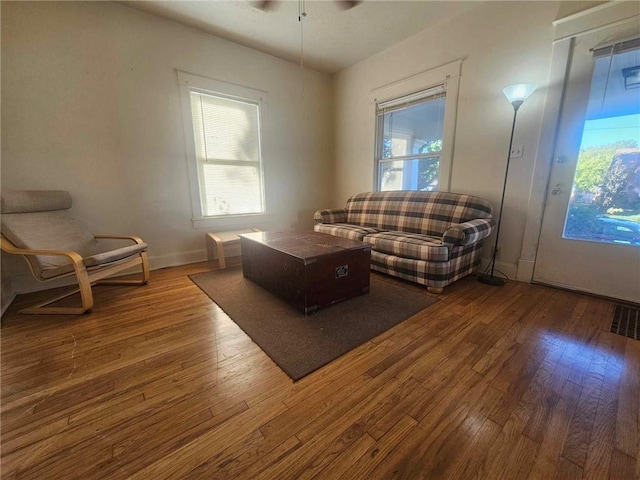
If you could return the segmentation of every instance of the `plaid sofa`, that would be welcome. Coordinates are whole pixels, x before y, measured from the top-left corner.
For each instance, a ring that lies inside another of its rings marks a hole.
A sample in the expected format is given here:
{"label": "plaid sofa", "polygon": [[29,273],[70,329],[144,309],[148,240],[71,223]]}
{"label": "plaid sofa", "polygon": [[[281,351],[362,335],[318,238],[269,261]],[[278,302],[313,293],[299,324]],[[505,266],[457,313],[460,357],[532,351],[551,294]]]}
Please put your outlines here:
{"label": "plaid sofa", "polygon": [[492,205],[483,199],[469,195],[443,192],[395,191],[391,192],[370,192],[360,193],[349,198],[345,208],[319,210],[314,213],[315,231],[366,242],[372,245],[372,260],[371,269],[425,285],[432,291],[439,292],[447,285],[473,272],[480,263],[483,239],[490,235],[494,224]]}

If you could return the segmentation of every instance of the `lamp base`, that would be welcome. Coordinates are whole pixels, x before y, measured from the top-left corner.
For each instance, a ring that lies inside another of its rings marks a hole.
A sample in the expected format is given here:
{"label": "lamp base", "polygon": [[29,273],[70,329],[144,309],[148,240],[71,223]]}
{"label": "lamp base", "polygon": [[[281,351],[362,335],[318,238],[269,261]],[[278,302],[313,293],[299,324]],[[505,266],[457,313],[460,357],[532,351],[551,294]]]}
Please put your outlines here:
{"label": "lamp base", "polygon": [[493,286],[502,286],[506,284],[507,283],[507,279],[490,275],[488,274],[480,274],[478,277],[478,281],[484,284],[490,285]]}

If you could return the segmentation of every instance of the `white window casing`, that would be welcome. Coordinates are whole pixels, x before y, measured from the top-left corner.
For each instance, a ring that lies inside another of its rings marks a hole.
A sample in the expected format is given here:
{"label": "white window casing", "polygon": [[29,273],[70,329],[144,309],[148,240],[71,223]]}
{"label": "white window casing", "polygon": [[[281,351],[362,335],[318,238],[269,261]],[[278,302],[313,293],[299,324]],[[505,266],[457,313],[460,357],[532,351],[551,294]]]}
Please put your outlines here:
{"label": "white window casing", "polygon": [[186,153],[190,186],[194,228],[215,228],[220,230],[250,227],[267,220],[267,214],[261,146],[261,128],[268,99],[267,92],[243,86],[177,71],[180,90]]}
{"label": "white window casing", "polygon": [[[371,91],[370,100],[373,110],[372,114],[377,120],[381,114],[404,108],[421,103],[427,100],[445,96],[445,105],[443,127],[442,149],[440,155],[438,191],[446,191],[450,190],[455,133],[459,83],[461,72],[462,60],[458,60],[379,87]],[[380,156],[378,131],[374,137],[376,142],[374,164],[374,190],[379,188],[379,162]],[[375,127],[380,128],[378,120]]]}

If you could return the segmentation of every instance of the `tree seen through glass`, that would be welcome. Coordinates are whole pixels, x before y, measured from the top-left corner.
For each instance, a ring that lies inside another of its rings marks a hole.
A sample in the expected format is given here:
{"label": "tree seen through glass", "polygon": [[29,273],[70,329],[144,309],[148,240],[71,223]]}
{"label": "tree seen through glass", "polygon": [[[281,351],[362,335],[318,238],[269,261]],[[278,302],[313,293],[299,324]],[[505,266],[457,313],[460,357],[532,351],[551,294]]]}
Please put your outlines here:
{"label": "tree seen through glass", "polygon": [[438,96],[407,107],[403,107],[381,114],[382,126],[379,139],[379,187],[380,191],[403,190],[418,190],[429,191],[438,189],[440,165],[440,155],[443,148],[444,96]]}
{"label": "tree seen through glass", "polygon": [[[565,238],[640,246],[640,151],[638,139],[640,132],[640,115],[634,115],[638,126],[630,136],[635,137],[604,144],[592,144],[580,150],[567,215],[564,233]],[[599,127],[595,127],[586,121],[583,143],[588,145],[591,136],[600,134]]]}

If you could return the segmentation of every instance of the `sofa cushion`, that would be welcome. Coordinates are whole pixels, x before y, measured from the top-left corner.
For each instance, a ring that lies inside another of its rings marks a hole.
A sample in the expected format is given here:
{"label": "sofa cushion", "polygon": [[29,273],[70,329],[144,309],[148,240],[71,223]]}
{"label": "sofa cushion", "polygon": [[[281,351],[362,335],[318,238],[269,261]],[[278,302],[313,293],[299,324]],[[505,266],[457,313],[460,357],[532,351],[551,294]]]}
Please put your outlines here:
{"label": "sofa cushion", "polygon": [[384,254],[371,250],[371,269],[377,271],[398,277],[406,280],[433,287],[443,287],[473,272],[480,263],[482,247],[480,244],[452,248],[450,260],[446,262],[431,262]]}
{"label": "sofa cushion", "polygon": [[347,223],[363,226],[377,228],[383,231],[400,231],[435,236],[441,236],[453,225],[477,219],[492,219],[492,206],[486,201],[475,196],[445,192],[396,191],[394,192],[367,192],[354,195],[347,202]]}
{"label": "sofa cushion", "polygon": [[340,237],[361,241],[367,235],[377,233],[381,231],[380,229],[347,224],[316,224],[314,227],[314,231]]}
{"label": "sofa cushion", "polygon": [[401,257],[419,260],[438,262],[445,262],[449,260],[449,250],[447,246],[443,244],[441,238],[418,234],[409,234],[404,232],[392,231],[372,234],[365,236],[363,240],[364,242],[372,245],[373,250],[378,252]]}

